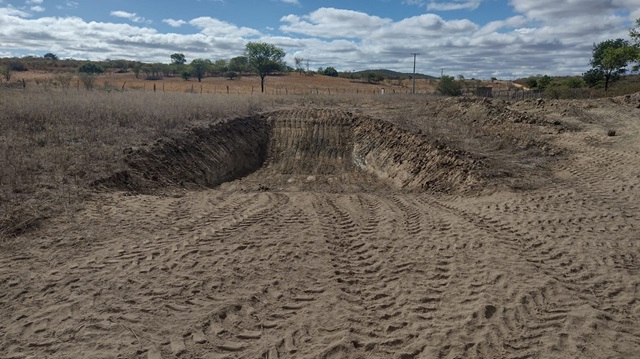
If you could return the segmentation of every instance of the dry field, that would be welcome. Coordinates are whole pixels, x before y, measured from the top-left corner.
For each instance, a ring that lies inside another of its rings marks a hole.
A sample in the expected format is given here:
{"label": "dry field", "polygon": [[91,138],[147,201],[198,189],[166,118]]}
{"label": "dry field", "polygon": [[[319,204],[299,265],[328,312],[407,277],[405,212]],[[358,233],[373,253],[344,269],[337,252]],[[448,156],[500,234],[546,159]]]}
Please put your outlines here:
{"label": "dry field", "polygon": [[0,358],[580,358],[632,358],[640,353],[640,199],[640,95],[603,100],[510,102],[413,96],[212,96],[188,94],[88,93],[2,93],[0,121],[0,182],[3,213],[0,244]]}
{"label": "dry field", "polygon": [[[122,90],[152,92],[172,92],[214,94],[258,94],[261,90],[259,76],[244,76],[231,80],[224,77],[206,77],[200,83],[196,79],[184,80],[178,77],[166,77],[160,80],[145,80],[145,75],[141,73],[137,79],[133,73],[106,73],[96,76],[94,88],[99,89]],[[410,80],[387,80],[376,84],[355,80],[317,75],[302,75],[294,73],[283,76],[268,76],[265,81],[265,92],[269,94],[294,95],[315,94],[379,94],[384,87],[386,93],[393,94],[405,94],[411,92],[412,84]],[[13,74],[12,82],[25,80],[27,87],[43,87],[52,88],[61,87],[59,79],[60,75],[50,71],[38,70],[27,71]],[[416,83],[416,93],[429,94],[436,92],[437,80],[418,79]],[[76,76],[70,73],[70,89],[84,89],[84,85]]]}

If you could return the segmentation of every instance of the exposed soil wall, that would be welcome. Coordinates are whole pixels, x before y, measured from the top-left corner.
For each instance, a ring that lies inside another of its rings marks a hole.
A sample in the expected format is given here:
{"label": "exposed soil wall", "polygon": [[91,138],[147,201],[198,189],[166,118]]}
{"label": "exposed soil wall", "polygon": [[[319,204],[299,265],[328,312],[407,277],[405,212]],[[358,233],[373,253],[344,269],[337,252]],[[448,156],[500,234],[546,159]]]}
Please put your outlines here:
{"label": "exposed soil wall", "polygon": [[395,187],[422,190],[433,190],[447,192],[463,192],[476,188],[483,182],[477,170],[483,165],[465,153],[429,142],[420,135],[401,129],[387,122],[369,119],[359,119],[353,129],[354,133],[354,161],[363,170],[373,173],[379,178],[391,180]]}
{"label": "exposed soil wall", "polygon": [[130,170],[118,173],[96,184],[139,191],[143,191],[163,186],[179,185],[184,186],[193,185],[207,187],[214,187],[222,183],[236,179],[253,172],[261,167],[266,158],[266,151],[269,138],[269,131],[267,121],[250,117],[230,120],[205,127],[191,129],[178,138],[162,138],[147,148],[128,149],[125,161]]}
{"label": "exposed soil wall", "polygon": [[222,183],[238,179],[260,169],[261,181],[268,183],[269,177],[283,175],[347,175],[361,173],[368,173],[398,189],[427,190],[446,192],[466,192],[479,186],[484,182],[476,170],[482,164],[464,153],[429,142],[421,135],[404,130],[384,121],[356,115],[344,110],[312,109],[296,109],[273,112],[256,117],[234,119],[203,128],[195,128],[178,138],[160,140],[148,148],[131,150],[126,159],[129,170],[115,175],[101,183],[108,183],[134,190],[170,185],[214,187]]}

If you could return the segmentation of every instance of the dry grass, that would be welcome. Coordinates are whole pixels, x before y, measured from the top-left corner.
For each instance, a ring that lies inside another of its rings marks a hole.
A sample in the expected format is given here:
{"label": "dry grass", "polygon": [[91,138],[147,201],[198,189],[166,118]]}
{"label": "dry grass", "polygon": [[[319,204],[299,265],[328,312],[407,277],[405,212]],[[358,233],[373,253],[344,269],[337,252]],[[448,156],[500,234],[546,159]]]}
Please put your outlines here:
{"label": "dry grass", "polygon": [[65,210],[73,210],[78,201],[88,195],[87,183],[118,170],[122,165],[120,158],[124,148],[147,142],[159,137],[172,135],[188,125],[209,122],[232,116],[251,114],[274,105],[269,99],[247,96],[228,96],[220,97],[183,94],[108,93],[98,92],[59,92],[3,91],[0,97],[0,164],[0,236],[18,233],[36,224],[41,219]]}
{"label": "dry grass", "polygon": [[[124,169],[123,150],[129,147],[142,145],[164,136],[172,136],[189,126],[207,124],[221,119],[294,106],[341,108],[384,119],[429,136],[433,140],[455,149],[459,149],[496,162],[512,163],[515,155],[522,154],[532,133],[503,123],[489,124],[485,119],[497,116],[480,101],[471,102],[468,107],[464,99],[444,99],[436,97],[393,95],[386,96],[361,94],[276,96],[244,95],[219,95],[172,93],[81,91],[43,90],[37,87],[25,90],[0,90],[0,169],[0,237],[18,234],[36,225],[43,219],[67,211],[76,211],[81,201],[91,195],[89,183]],[[514,170],[508,166],[503,171]]]}
{"label": "dry grass", "polygon": [[[157,81],[145,80],[142,73],[137,79],[133,73],[106,73],[96,76],[94,85],[95,89],[116,91],[122,90],[152,92],[163,92],[195,93],[210,94],[256,94],[260,92],[260,79],[256,76],[245,76],[232,80],[222,77],[206,77],[200,82],[194,79],[186,81],[178,77],[165,77]],[[265,89],[267,94],[293,95],[324,94],[328,95],[343,94],[379,94],[383,87],[388,94],[404,94],[411,91],[411,80],[387,80],[380,83],[374,84],[356,80],[318,75],[302,75],[294,73],[283,76],[270,76],[266,78]],[[34,87],[52,89],[65,87],[66,77],[73,76],[68,85],[73,89],[83,88],[82,82],[78,78],[76,74],[70,73],[57,74],[52,72],[36,70],[17,74],[12,82],[20,81],[24,79],[28,88]],[[416,91],[421,94],[429,94],[434,93],[438,81],[421,79],[416,81]]]}

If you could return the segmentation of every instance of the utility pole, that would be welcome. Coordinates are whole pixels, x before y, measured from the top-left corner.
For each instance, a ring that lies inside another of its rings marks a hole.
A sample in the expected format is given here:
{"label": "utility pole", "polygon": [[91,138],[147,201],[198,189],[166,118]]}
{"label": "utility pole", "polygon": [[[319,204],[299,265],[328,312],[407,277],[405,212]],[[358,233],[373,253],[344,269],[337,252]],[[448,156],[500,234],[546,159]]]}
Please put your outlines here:
{"label": "utility pole", "polygon": [[412,53],[412,54],[414,58],[413,68],[412,87],[412,94],[415,94],[416,92],[416,57],[421,53]]}
{"label": "utility pole", "polygon": [[441,80],[443,78],[444,68],[441,68]]}

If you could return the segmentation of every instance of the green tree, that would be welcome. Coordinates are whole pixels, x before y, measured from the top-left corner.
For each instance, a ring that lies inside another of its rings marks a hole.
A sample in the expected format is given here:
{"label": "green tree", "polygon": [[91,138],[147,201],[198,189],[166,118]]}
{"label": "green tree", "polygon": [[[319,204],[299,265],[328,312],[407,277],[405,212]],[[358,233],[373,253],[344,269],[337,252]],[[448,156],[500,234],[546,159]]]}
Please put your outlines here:
{"label": "green tree", "polygon": [[184,54],[180,53],[175,53],[171,55],[170,56],[171,60],[171,64],[178,65],[182,65],[186,64],[186,58]]}
{"label": "green tree", "polygon": [[637,64],[633,67],[633,71],[637,71],[640,70],[640,18],[635,20],[637,21],[636,22],[634,27],[630,29],[630,37],[634,40],[635,44],[634,47],[638,50],[635,57],[634,61]]}
{"label": "green tree", "polygon": [[52,53],[46,53],[43,57],[43,58],[48,59],[55,61],[58,60],[58,56]]}
{"label": "green tree", "polygon": [[462,96],[462,89],[461,85],[459,81],[455,81],[455,78],[452,76],[443,75],[437,87],[437,92],[443,95],[448,96]]}
{"label": "green tree", "polygon": [[572,89],[582,88],[583,87],[585,82],[584,82],[582,78],[578,77],[572,77],[565,80],[564,83],[565,86]]}
{"label": "green tree", "polygon": [[[601,74],[602,76],[598,82],[604,79],[605,85],[605,91],[607,91],[610,83],[618,79],[620,75],[624,74],[629,63],[637,59],[638,55],[638,51],[637,47],[633,46],[626,40],[620,38],[612,40],[607,40],[594,45],[593,50],[593,56],[591,62],[592,70],[598,70],[589,72],[590,76]],[[585,79],[585,82],[590,82]]]}
{"label": "green tree", "polygon": [[339,75],[338,71],[334,68],[332,67],[328,67],[324,69],[323,74],[326,76],[334,77],[338,77]]}
{"label": "green tree", "polygon": [[223,59],[219,59],[212,63],[213,64],[210,66],[210,70],[213,76],[221,76],[227,72],[228,70],[228,66],[227,61]]}
{"label": "green tree", "polygon": [[191,75],[191,71],[190,71],[187,69],[186,69],[182,71],[180,75],[183,80],[188,81],[190,79]]}
{"label": "green tree", "polygon": [[102,73],[104,72],[104,68],[94,63],[88,62],[89,63],[85,63],[78,68],[78,72],[82,73],[91,74],[97,74]]}
{"label": "green tree", "polygon": [[538,84],[538,83],[536,78],[530,77],[525,82],[528,88],[533,89],[533,88],[537,88]]}
{"label": "green tree", "polygon": [[537,80],[537,87],[540,89],[546,89],[551,84],[552,80],[552,79],[550,76],[546,75],[543,76]]}
{"label": "green tree", "polygon": [[286,53],[282,49],[275,46],[275,45],[262,42],[250,42],[246,45],[245,54],[248,60],[248,63],[251,69],[260,76],[261,82],[261,90],[264,94],[264,81],[266,76],[283,69],[285,65],[283,59]]}
{"label": "green tree", "polygon": [[602,70],[594,68],[593,68],[582,74],[583,80],[587,85],[589,87],[594,87],[604,78],[604,74]]}
{"label": "green tree", "polygon": [[242,73],[247,71],[248,63],[247,57],[243,56],[239,56],[231,59],[229,61],[228,67],[229,71],[238,72],[236,73],[242,74]]}
{"label": "green tree", "polygon": [[200,83],[202,79],[209,70],[212,64],[210,60],[198,58],[199,59],[194,59],[190,64],[191,70],[191,74],[197,78]]}

